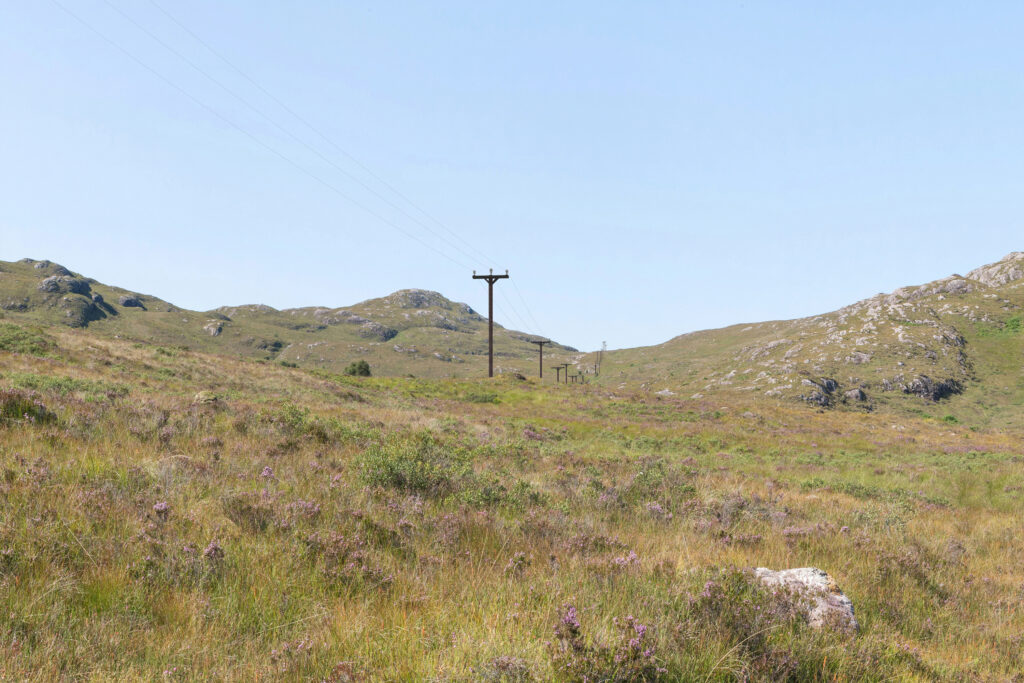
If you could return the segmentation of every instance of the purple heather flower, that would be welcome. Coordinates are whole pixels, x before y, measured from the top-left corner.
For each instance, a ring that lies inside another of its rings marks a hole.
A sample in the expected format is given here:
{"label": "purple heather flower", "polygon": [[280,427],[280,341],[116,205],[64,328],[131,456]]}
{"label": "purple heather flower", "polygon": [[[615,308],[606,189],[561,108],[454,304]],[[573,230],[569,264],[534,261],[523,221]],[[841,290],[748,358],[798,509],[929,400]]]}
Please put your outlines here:
{"label": "purple heather flower", "polygon": [[218,561],[223,559],[225,554],[224,551],[215,540],[211,540],[208,546],[204,549],[203,554],[204,557],[212,561]]}
{"label": "purple heather flower", "polygon": [[577,611],[574,606],[569,605],[561,621],[562,624],[572,629],[576,630],[580,629],[581,625],[578,619]]}
{"label": "purple heather flower", "polygon": [[272,468],[269,466],[265,466],[262,471],[260,477],[267,479],[273,478],[274,474]]}
{"label": "purple heather flower", "polygon": [[627,556],[615,558],[611,561],[613,565],[619,567],[624,567],[638,565],[640,562],[639,558],[636,552],[631,550]]}
{"label": "purple heather flower", "polygon": [[157,515],[158,517],[162,519],[166,518],[169,512],[169,504],[165,501],[160,501],[153,505],[153,510]]}

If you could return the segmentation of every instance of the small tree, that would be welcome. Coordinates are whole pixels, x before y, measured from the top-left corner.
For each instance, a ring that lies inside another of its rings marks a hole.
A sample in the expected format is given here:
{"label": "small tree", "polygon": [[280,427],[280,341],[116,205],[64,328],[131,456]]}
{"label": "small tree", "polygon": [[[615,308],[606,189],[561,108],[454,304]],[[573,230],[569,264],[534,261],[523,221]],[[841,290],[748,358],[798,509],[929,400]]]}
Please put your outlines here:
{"label": "small tree", "polygon": [[371,371],[368,362],[364,360],[358,360],[360,361],[355,361],[349,364],[344,371],[344,374],[350,376],[356,376],[367,377],[371,376]]}

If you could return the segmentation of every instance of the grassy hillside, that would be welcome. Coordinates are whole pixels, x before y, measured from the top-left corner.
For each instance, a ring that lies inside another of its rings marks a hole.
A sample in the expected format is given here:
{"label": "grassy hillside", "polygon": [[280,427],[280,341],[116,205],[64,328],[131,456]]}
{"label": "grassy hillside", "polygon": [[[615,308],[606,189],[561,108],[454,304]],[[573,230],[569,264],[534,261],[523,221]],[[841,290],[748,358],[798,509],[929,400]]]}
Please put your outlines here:
{"label": "grassy hillside", "polygon": [[[719,393],[712,399],[686,399],[586,385],[553,386],[514,380],[355,379],[327,372],[147,344],[60,325],[40,330],[0,320],[0,678],[15,680],[275,680],[380,681],[681,680],[1010,680],[1022,670],[1023,434],[892,412],[815,411],[796,401],[765,400],[752,392]],[[810,629],[793,597],[760,588],[749,569],[809,566],[827,569],[853,601],[862,630],[854,634]]]}
{"label": "grassy hillside", "polygon": [[[152,296],[105,285],[50,262],[25,259],[16,263],[0,262],[0,315],[13,322],[86,329],[92,334],[220,354],[282,362],[340,372],[352,361],[367,359],[376,375],[438,377],[487,375],[487,321],[467,305],[453,302],[433,291],[406,290],[344,308],[302,308],[279,311],[263,305],[224,307],[208,312],[189,311]],[[528,341],[535,337],[495,325],[495,372],[537,374],[537,347]],[[578,354],[571,348],[553,342],[544,349],[551,365],[572,361]]]}
{"label": "grassy hillside", "polygon": [[[950,415],[974,424],[1016,424],[1024,414],[1024,317],[1024,253],[1015,253],[994,264],[927,284],[879,295],[828,314],[803,319],[740,325],[683,335],[660,345],[605,353],[600,381],[605,385],[689,396],[738,395],[781,400],[801,399],[819,406],[844,405],[861,409],[890,405],[931,415]],[[592,353],[578,360],[581,367],[591,367],[597,358]]]}

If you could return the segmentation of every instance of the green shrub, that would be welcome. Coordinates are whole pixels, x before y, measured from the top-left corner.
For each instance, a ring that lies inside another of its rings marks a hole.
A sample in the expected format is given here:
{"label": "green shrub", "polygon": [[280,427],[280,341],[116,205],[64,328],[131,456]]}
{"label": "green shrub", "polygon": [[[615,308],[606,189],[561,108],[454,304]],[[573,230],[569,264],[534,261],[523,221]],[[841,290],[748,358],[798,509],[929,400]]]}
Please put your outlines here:
{"label": "green shrub", "polygon": [[356,376],[367,377],[371,376],[371,370],[367,361],[363,360],[351,362],[344,370],[344,374],[348,376]]}
{"label": "green shrub", "polygon": [[424,432],[407,438],[396,439],[371,447],[360,458],[361,477],[368,485],[394,488],[436,496],[448,494],[455,491],[462,480],[471,474],[468,454],[464,448],[450,446],[440,443],[432,434]]}
{"label": "green shrub", "polygon": [[0,326],[0,350],[16,353],[38,356],[48,356],[57,346],[51,338],[41,333],[28,330],[20,326],[3,322]]}
{"label": "green shrub", "polygon": [[496,404],[500,402],[498,394],[494,392],[471,389],[462,394],[461,400],[472,403],[491,404]]}
{"label": "green shrub", "polygon": [[80,393],[95,397],[99,396],[120,397],[128,394],[130,389],[125,385],[91,380],[87,380],[64,376],[49,376],[30,373],[13,373],[4,377],[12,386],[28,390],[58,394],[63,396],[75,393]]}

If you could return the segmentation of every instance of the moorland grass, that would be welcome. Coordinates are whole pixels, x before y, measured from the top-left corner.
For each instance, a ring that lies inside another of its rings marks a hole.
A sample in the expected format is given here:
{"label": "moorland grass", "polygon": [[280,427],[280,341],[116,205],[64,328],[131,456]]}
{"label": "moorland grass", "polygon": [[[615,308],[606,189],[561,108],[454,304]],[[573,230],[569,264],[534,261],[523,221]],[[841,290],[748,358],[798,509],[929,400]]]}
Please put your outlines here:
{"label": "moorland grass", "polygon": [[[506,379],[467,381],[345,377],[176,350],[172,353],[69,333],[58,335],[53,357],[0,354],[3,396],[40,405],[53,418],[32,421],[12,407],[0,428],[0,676],[16,680],[787,680],[1006,680],[1021,671],[1024,481],[1020,435],[887,412],[813,411],[801,403],[679,400],[585,386],[546,386]],[[811,630],[788,597],[769,594],[751,580],[749,568],[810,566],[828,570],[854,602],[861,631],[855,635]]]}

